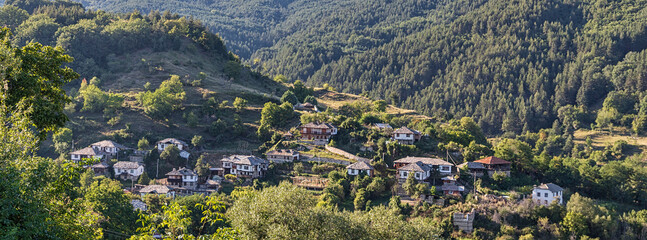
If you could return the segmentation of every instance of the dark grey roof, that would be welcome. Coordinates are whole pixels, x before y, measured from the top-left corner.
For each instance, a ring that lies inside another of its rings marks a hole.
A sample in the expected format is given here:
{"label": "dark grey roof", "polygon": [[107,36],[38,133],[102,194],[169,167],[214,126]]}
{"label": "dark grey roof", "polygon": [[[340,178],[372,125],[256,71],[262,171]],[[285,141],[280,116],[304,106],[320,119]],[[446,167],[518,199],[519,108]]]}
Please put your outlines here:
{"label": "dark grey roof", "polygon": [[466,164],[468,168],[469,169],[485,169],[485,168],[482,163],[474,162],[466,162],[457,166],[459,167],[457,168],[463,168]]}
{"label": "dark grey roof", "polygon": [[173,168],[172,171],[171,171],[164,175],[168,176],[171,176],[182,175],[176,168]]}
{"label": "dark grey roof", "polygon": [[157,142],[157,144],[161,143],[165,143],[178,144],[187,146],[189,145],[185,142],[181,140],[174,138],[168,138],[161,140]]}
{"label": "dark grey roof", "polygon": [[91,147],[87,147],[82,149],[69,153],[71,154],[76,155],[87,155],[92,156],[101,155],[101,152],[100,152],[96,150]]}
{"label": "dark grey roof", "polygon": [[193,170],[185,168],[181,168],[177,171],[184,176],[197,176],[197,175]]}
{"label": "dark grey roof", "polygon": [[91,144],[91,146],[108,147],[124,149],[128,148],[120,144],[110,140],[104,140],[102,141],[101,141]]}
{"label": "dark grey roof", "polygon": [[135,169],[140,167],[142,165],[139,163],[135,162],[123,161],[119,161],[113,165],[114,168],[127,169]]}
{"label": "dark grey roof", "polygon": [[411,163],[405,166],[400,168],[400,170],[410,171],[421,172],[426,172],[430,170],[430,168],[425,164],[421,162],[413,162],[415,163]]}
{"label": "dark grey roof", "polygon": [[393,133],[406,134],[419,134],[419,132],[415,130],[409,128],[405,126],[402,127],[394,131]]}
{"label": "dark grey roof", "polygon": [[221,162],[231,162],[236,164],[249,165],[255,165],[268,164],[268,161],[264,159],[251,155],[233,155],[222,159]]}
{"label": "dark grey roof", "polygon": [[173,191],[173,189],[167,186],[163,185],[149,185],[138,191],[141,193],[151,193],[162,194],[166,194],[171,191]]}
{"label": "dark grey roof", "polygon": [[333,129],[336,127],[331,124],[327,123],[316,123],[312,122],[303,125],[300,127],[309,128],[326,129]]}
{"label": "dark grey roof", "polygon": [[375,168],[366,162],[364,161],[358,161],[354,163],[347,166],[346,168],[349,169],[368,170],[371,170]]}
{"label": "dark grey roof", "polygon": [[408,163],[421,162],[427,165],[447,165],[452,166],[454,165],[450,163],[441,159],[424,157],[407,157],[395,161],[395,163]]}
{"label": "dark grey roof", "polygon": [[288,156],[292,156],[298,154],[298,152],[294,150],[290,149],[276,149],[278,150],[273,150],[269,152],[266,153],[266,155],[273,155]]}
{"label": "dark grey roof", "polygon": [[540,186],[534,187],[538,189],[543,189],[548,190],[552,192],[558,192],[563,191],[563,188],[555,184],[551,183],[546,183],[548,184],[541,184]]}
{"label": "dark grey roof", "polygon": [[105,162],[102,162],[95,164],[91,166],[92,169],[99,168],[107,168],[109,167],[108,164],[104,163]]}

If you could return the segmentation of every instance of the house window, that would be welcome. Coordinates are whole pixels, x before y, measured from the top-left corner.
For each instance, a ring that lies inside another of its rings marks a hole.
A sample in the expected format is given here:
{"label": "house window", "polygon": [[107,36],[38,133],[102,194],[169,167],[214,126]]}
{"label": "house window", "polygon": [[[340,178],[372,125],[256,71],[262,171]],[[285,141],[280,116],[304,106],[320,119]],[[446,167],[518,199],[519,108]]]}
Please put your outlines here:
{"label": "house window", "polygon": [[409,172],[403,172],[403,176],[406,177],[407,177],[408,173]]}
{"label": "house window", "polygon": [[407,138],[411,137],[411,134],[406,134],[406,136]]}
{"label": "house window", "polygon": [[130,170],[130,173],[133,173],[133,170]]}
{"label": "house window", "polygon": [[541,193],[537,192],[537,197],[541,197]]}
{"label": "house window", "polygon": [[415,176],[416,178],[420,178],[420,174],[418,173],[416,173]]}
{"label": "house window", "polygon": [[548,204],[548,201],[546,200],[543,201],[545,202],[543,203]]}
{"label": "house window", "polygon": [[544,197],[548,197],[548,193],[544,193]]}

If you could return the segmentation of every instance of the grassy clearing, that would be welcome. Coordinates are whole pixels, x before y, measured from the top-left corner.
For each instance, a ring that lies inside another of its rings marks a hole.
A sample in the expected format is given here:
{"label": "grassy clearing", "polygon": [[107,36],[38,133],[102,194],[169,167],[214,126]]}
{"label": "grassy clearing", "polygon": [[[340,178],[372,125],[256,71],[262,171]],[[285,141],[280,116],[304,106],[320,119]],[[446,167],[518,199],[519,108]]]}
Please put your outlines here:
{"label": "grassy clearing", "polygon": [[[318,89],[315,91],[315,95],[318,99],[318,104],[335,109],[340,109],[338,108],[347,103],[351,103],[357,101],[373,102],[373,100],[362,96],[346,93],[342,93],[327,91],[322,89]],[[418,118],[429,119],[429,117],[419,114],[413,110],[399,108],[391,105],[387,105],[386,113],[398,116],[408,115],[414,118]]]}
{"label": "grassy clearing", "polygon": [[586,138],[590,137],[592,141],[592,145],[597,148],[603,148],[609,145],[611,145],[615,142],[620,140],[624,140],[629,144],[637,147],[643,150],[647,149],[647,137],[643,136],[632,136],[629,132],[622,129],[618,129],[613,131],[613,133],[607,131],[589,130],[585,130],[579,129],[574,134],[574,142],[580,144],[586,144]]}
{"label": "grassy clearing", "polygon": [[346,158],[342,156],[332,153],[328,151],[316,148],[314,148],[312,149],[307,151],[303,151],[300,153],[305,154],[312,155],[318,157],[329,158],[346,161],[355,162],[354,160]]}

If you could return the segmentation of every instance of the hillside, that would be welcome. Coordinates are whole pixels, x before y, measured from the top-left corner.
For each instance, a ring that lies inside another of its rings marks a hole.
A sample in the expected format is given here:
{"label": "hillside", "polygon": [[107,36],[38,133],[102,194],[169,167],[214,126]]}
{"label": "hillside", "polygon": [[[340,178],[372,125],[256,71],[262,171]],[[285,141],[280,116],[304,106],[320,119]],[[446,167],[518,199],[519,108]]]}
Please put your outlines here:
{"label": "hillside", "polygon": [[[74,100],[64,108],[69,120],[66,127],[73,131],[73,144],[64,148],[75,149],[106,138],[117,140],[131,146],[137,146],[138,140],[144,137],[153,142],[163,138],[172,137],[189,140],[196,135],[203,136],[209,147],[229,149],[245,141],[253,149],[261,143],[254,134],[260,115],[260,109],[266,101],[278,101],[280,95],[288,88],[242,65],[237,57],[228,53],[221,39],[197,22],[174,15],[142,15],[136,12],[127,14],[115,14],[85,10],[80,4],[69,2],[32,1],[28,2],[14,1],[13,6],[0,7],[0,25],[6,25],[15,32],[11,40],[20,47],[31,40],[61,47],[75,59],[70,65],[82,77],[67,84],[64,89]],[[177,76],[184,94],[179,102],[173,104],[171,111],[157,113],[151,110],[161,106],[156,101],[147,106],[137,97],[146,92],[154,92],[173,76]],[[232,134],[226,130],[213,132],[212,125],[219,120],[233,124],[239,121],[242,134]],[[55,156],[54,145],[49,141],[41,147],[41,155]],[[237,97],[247,100],[247,107],[237,111],[232,105]],[[206,115],[204,110],[208,104],[217,111]]]}
{"label": "hillside", "polygon": [[115,11],[128,11],[139,9],[146,12],[154,9],[169,10],[198,18],[223,37],[236,53],[249,60],[253,67],[271,75],[282,74],[293,80],[302,79],[313,87],[327,83],[343,92],[366,93],[371,97],[385,99],[394,104],[436,117],[473,116],[486,132],[493,135],[505,132],[517,133],[549,127],[558,119],[563,126],[569,125],[558,116],[560,108],[571,105],[581,108],[590,117],[581,119],[585,126],[592,123],[600,104],[610,91],[646,91],[644,51],[647,47],[647,5],[645,1],[619,1],[605,2],[584,0],[572,1],[515,1],[493,0],[431,1],[422,2],[409,0],[368,2],[356,0],[332,1],[264,1],[176,1],[92,0],[83,2],[94,8]]}

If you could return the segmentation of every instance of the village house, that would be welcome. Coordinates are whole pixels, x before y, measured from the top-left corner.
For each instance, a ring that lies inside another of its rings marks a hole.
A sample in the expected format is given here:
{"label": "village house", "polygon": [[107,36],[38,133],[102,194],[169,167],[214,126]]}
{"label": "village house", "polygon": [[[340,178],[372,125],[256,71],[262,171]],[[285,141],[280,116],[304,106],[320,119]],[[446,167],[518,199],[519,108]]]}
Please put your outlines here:
{"label": "village house", "polygon": [[459,171],[463,171],[463,169],[466,169],[465,172],[475,177],[482,177],[485,173],[487,171],[485,167],[482,163],[474,162],[466,162],[457,166]]}
{"label": "village house", "polygon": [[347,169],[348,175],[352,176],[356,176],[362,174],[364,174],[368,176],[373,177],[374,171],[374,167],[369,164],[368,162],[364,161],[358,161],[352,164],[351,164],[346,167]]}
{"label": "village house", "polygon": [[140,175],[144,172],[144,166],[141,164],[136,162],[120,161],[113,165],[114,170],[115,174],[115,178],[127,179],[132,180],[137,180]]}
{"label": "village house", "polygon": [[281,163],[297,161],[299,160],[300,156],[298,151],[290,149],[277,149],[266,153],[267,159],[272,162]]}
{"label": "village house", "polygon": [[267,160],[255,156],[249,155],[232,155],[221,160],[221,163],[224,170],[223,174],[232,174],[238,177],[249,178],[259,178],[264,176],[267,170],[269,164]]}
{"label": "village house", "polygon": [[282,139],[287,140],[292,140],[294,138],[294,134],[292,134],[292,133],[288,131],[287,133],[286,131],[286,133],[282,135]]}
{"label": "village house", "polygon": [[90,145],[95,150],[100,152],[104,152],[111,156],[117,156],[118,152],[120,151],[128,149],[128,148],[122,145],[110,140],[106,140],[98,142],[97,142]]}
{"label": "village house", "polygon": [[159,152],[160,152],[164,151],[167,147],[175,145],[180,151],[179,155],[183,158],[187,159],[190,157],[190,153],[185,149],[188,149],[188,144],[184,141],[173,138],[168,138],[157,142],[156,145]]}
{"label": "village house", "polygon": [[192,170],[184,168],[176,169],[175,168],[170,172],[166,174],[167,178],[167,183],[172,186],[180,187],[189,189],[193,189],[197,188],[198,182],[198,175]]}
{"label": "village house", "polygon": [[404,126],[392,132],[392,138],[401,144],[405,144],[410,145],[421,139],[421,134],[419,131],[413,130],[405,126]]}
{"label": "village house", "polygon": [[464,186],[460,185],[458,185],[456,179],[452,176],[446,176],[441,179],[443,183],[442,187],[441,185],[441,191],[442,189],[444,195],[446,195],[461,196],[464,191]]}
{"label": "village house", "polygon": [[149,185],[137,191],[141,194],[142,199],[145,195],[149,194],[153,194],[160,195],[172,198],[174,198],[176,192],[174,188],[168,186],[162,185]]}
{"label": "village house", "polygon": [[404,167],[413,163],[420,162],[430,168],[430,170],[437,170],[440,175],[444,176],[452,174],[453,164],[450,163],[441,159],[424,157],[406,157],[401,159],[394,161],[394,166],[398,169]]}
{"label": "village house", "polygon": [[505,173],[508,176],[510,176],[511,162],[492,156],[489,157],[474,161],[476,163],[481,163],[489,175],[491,177],[494,173],[499,172]]}
{"label": "village house", "polygon": [[85,159],[96,158],[100,160],[103,159],[103,158],[106,153],[99,151],[98,151],[91,147],[87,147],[82,149],[81,149],[70,153],[71,157],[71,160],[76,163],[77,163],[83,159]]}
{"label": "village house", "polygon": [[431,173],[430,175],[431,168],[427,165],[419,161],[417,162],[411,163],[405,166],[398,169],[398,177],[400,181],[404,181],[410,176],[408,175],[414,174],[414,179],[418,180],[419,181],[423,181],[430,177]]}
{"label": "village house", "polygon": [[179,140],[175,138],[167,138],[157,142],[156,144],[158,151],[162,152],[163,151],[169,146],[174,145],[181,151],[182,151],[188,148],[188,144],[185,142],[181,140]]}
{"label": "village house", "polygon": [[89,167],[94,171],[94,172],[96,176],[101,175],[107,175],[109,172],[109,168],[108,164],[104,163],[105,162],[100,162]]}
{"label": "village house", "polygon": [[563,188],[555,184],[551,183],[543,184],[533,187],[532,197],[533,201],[538,204],[546,206],[552,204],[550,203],[556,202],[561,205],[563,202]]}
{"label": "village house", "polygon": [[307,123],[299,126],[299,130],[301,135],[300,139],[306,141],[313,141],[317,145],[323,145],[327,144],[329,140],[332,136],[337,134],[337,128],[331,124],[327,123]]}

